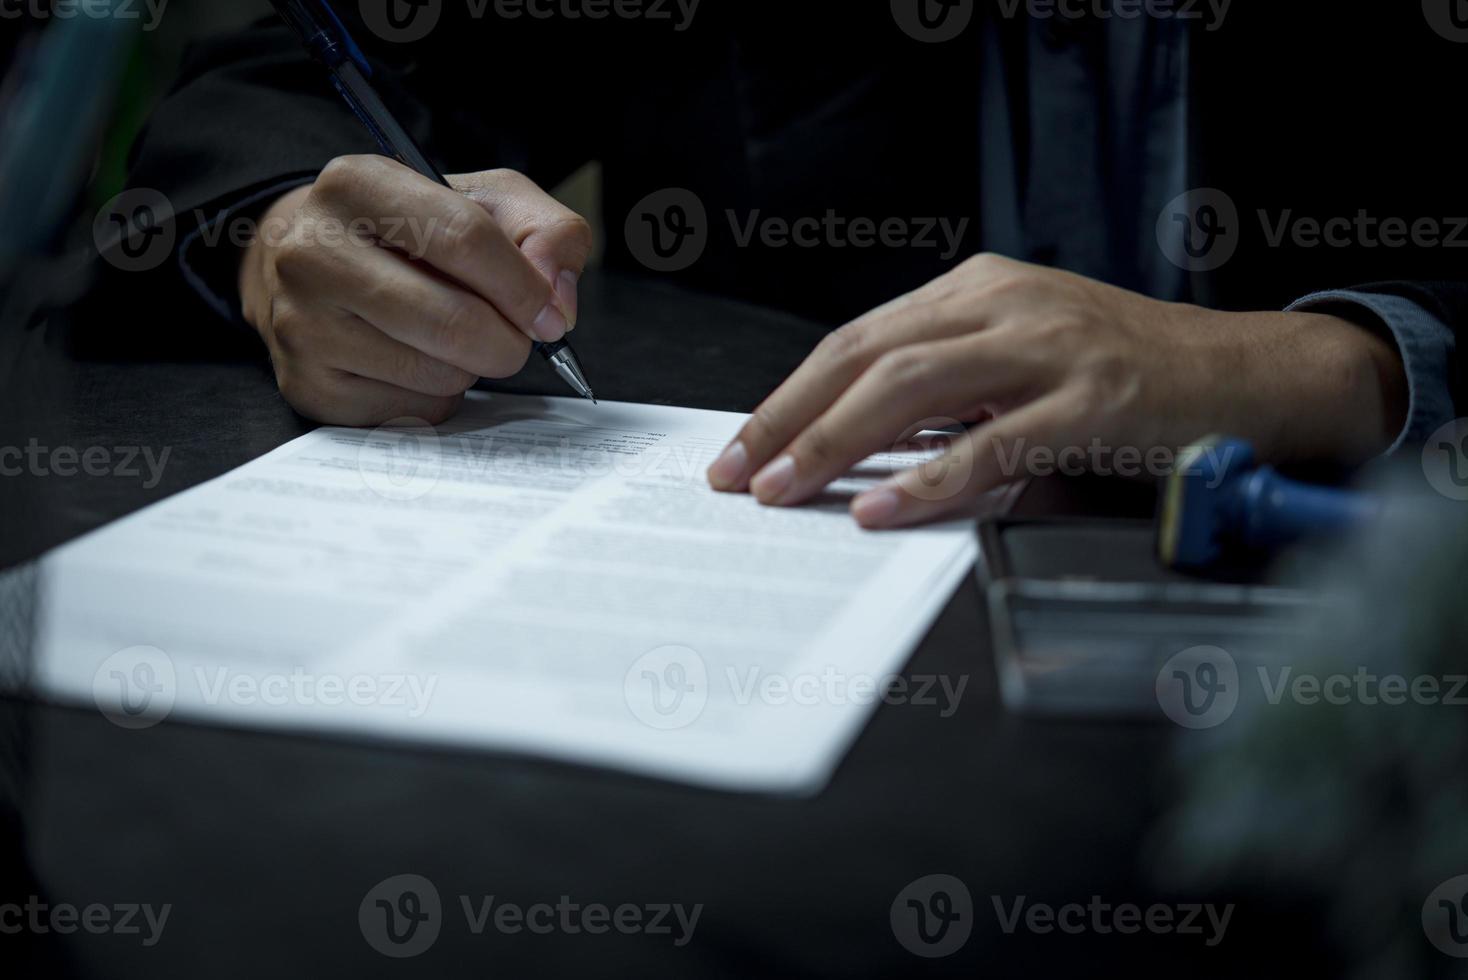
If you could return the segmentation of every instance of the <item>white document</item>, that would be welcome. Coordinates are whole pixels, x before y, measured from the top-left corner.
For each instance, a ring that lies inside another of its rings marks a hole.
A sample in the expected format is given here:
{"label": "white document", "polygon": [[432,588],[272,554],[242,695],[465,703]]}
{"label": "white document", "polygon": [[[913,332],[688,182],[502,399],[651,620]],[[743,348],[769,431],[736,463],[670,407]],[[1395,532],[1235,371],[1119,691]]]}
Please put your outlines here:
{"label": "white document", "polygon": [[974,558],[971,522],[889,533],[863,532],[846,511],[853,490],[921,457],[877,456],[811,506],[765,509],[749,497],[711,492],[703,472],[745,417],[706,411],[473,393],[462,416],[434,430],[318,430],[224,476],[82,538],[46,557],[37,679],[43,695],[96,705],[123,727],[143,727],[165,717],[250,727],[329,731],[532,753],[729,788],[811,792],[821,788]]}

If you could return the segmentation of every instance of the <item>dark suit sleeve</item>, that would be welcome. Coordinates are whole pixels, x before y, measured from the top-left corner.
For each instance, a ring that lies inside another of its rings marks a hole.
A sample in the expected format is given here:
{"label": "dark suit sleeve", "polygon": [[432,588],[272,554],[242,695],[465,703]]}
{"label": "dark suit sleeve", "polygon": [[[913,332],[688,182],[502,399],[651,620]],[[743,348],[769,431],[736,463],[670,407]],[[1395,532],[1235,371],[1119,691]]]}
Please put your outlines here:
{"label": "dark suit sleeve", "polygon": [[[160,104],[135,148],[129,184],[163,191],[183,220],[196,219],[196,213],[294,175],[315,173],[329,160],[344,153],[374,152],[375,145],[345,107],[322,73],[301,51],[288,29],[270,24],[190,47],[174,89]],[[396,110],[413,112],[413,102],[399,99]]]}

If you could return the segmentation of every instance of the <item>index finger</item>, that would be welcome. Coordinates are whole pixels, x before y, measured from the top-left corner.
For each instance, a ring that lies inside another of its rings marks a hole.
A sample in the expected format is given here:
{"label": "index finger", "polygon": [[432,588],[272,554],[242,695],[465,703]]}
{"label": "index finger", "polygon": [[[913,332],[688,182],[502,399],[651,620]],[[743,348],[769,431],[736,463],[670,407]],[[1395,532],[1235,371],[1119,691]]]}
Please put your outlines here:
{"label": "index finger", "polygon": [[952,338],[979,329],[978,314],[971,311],[966,318],[954,316],[922,289],[888,302],[826,336],[801,366],[762,403],[707,473],[710,483],[717,491],[742,492],[749,488],[750,479],[825,411],[862,375],[886,353],[908,344]]}
{"label": "index finger", "polygon": [[568,318],[550,283],[533,265],[484,207],[449,187],[445,187],[384,156],[352,156],[331,161],[316,180],[315,195],[329,208],[377,223],[379,240],[430,266],[485,299],[510,323],[533,339],[550,343],[561,339],[568,329]]}
{"label": "index finger", "polygon": [[839,397],[836,403],[797,435],[774,462],[755,475],[750,490],[762,503],[785,506],[805,502],[871,454],[889,448],[920,419],[933,420],[971,402],[976,391],[995,398],[1007,398],[1029,384],[1028,374],[991,335],[981,333],[905,347],[884,356]]}

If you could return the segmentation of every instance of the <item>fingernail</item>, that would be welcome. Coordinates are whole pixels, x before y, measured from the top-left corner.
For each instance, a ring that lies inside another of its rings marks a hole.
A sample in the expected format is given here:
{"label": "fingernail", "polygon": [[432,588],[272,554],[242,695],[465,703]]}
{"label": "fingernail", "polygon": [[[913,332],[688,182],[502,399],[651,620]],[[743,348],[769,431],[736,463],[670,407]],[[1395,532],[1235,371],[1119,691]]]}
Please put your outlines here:
{"label": "fingernail", "polygon": [[557,280],[556,293],[561,310],[567,321],[567,331],[574,330],[577,324],[578,316],[578,291],[579,275],[567,269],[561,273]]}
{"label": "fingernail", "polygon": [[532,323],[532,332],[543,342],[552,343],[561,339],[567,331],[567,320],[557,307],[554,301],[543,308]]}
{"label": "fingernail", "polygon": [[762,503],[778,503],[794,482],[796,473],[795,461],[790,455],[783,455],[760,471],[751,482],[751,490]]}
{"label": "fingernail", "polygon": [[748,463],[748,453],[742,442],[737,440],[728,446],[708,470],[708,477],[713,488],[721,490],[732,490],[743,480]]}
{"label": "fingernail", "polygon": [[871,528],[884,527],[890,523],[896,515],[900,506],[900,497],[896,489],[889,487],[879,487],[860,495],[852,503],[852,515],[861,526]]}

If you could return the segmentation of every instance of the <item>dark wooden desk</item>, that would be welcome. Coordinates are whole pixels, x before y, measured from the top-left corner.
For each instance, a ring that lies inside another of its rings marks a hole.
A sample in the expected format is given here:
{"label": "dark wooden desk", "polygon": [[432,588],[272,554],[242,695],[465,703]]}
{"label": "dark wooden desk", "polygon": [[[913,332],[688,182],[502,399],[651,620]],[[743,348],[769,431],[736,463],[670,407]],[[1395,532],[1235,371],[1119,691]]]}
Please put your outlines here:
{"label": "dark wooden desk", "polygon": [[[982,603],[971,579],[960,587],[908,670],[969,680],[957,712],[946,718],[930,705],[883,705],[824,794],[807,801],[723,794],[589,769],[488,753],[432,750],[170,724],[124,732],[96,714],[0,699],[5,833],[1,902],[172,904],[162,942],[144,949],[136,936],[0,933],[6,975],[195,977],[448,976],[902,976],[930,973],[974,978],[1113,974],[1286,975],[1304,962],[1321,971],[1301,922],[1259,905],[1240,905],[1221,947],[1206,949],[1199,938],[1004,933],[991,900],[1146,902],[1158,897],[1144,866],[1149,829],[1169,798],[1166,753],[1174,732],[1140,725],[1042,724],[1009,716],[999,704]],[[83,329],[57,322],[4,341],[17,349],[5,385],[0,445],[147,446],[171,452],[158,487],[119,477],[28,476],[0,479],[0,566],[14,566],[94,527],[237,466],[302,433],[307,426],[282,403],[251,338],[231,337],[219,323],[160,324],[91,318]],[[575,339],[600,393],[610,398],[747,411],[802,358],[824,329],[783,315],[634,281],[589,280],[584,326]],[[457,896],[516,902],[701,903],[704,911],[688,946],[650,935],[470,934]],[[409,871],[430,878],[443,896],[446,920],[437,944],[415,960],[391,961],[370,949],[357,925],[358,903],[377,881]],[[958,876],[973,893],[973,934],[959,953],[920,960],[895,940],[888,912],[904,885],[935,872]],[[559,393],[556,381],[536,364],[524,389]]]}

